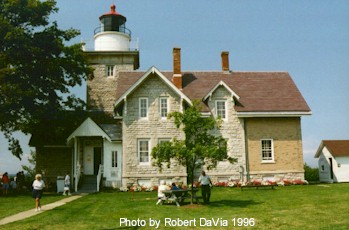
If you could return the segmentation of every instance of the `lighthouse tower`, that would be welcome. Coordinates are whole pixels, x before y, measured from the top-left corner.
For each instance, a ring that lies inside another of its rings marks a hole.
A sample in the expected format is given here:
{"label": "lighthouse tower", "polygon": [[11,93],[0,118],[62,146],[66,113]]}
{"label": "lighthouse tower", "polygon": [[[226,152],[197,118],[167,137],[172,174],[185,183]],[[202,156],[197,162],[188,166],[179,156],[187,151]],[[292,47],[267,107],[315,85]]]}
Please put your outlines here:
{"label": "lighthouse tower", "polygon": [[95,51],[128,51],[130,48],[131,35],[131,31],[125,27],[126,17],[116,12],[114,3],[111,7],[111,11],[107,13],[100,16],[100,27],[96,28],[94,37]]}
{"label": "lighthouse tower", "polygon": [[115,90],[117,90],[117,81],[120,71],[132,71],[139,68],[139,49],[130,47],[131,41],[131,31],[125,27],[126,17],[120,14],[116,10],[116,6],[112,4],[109,12],[99,16],[100,26],[94,30],[94,51],[85,51],[90,65],[94,70],[93,79],[87,81],[87,109],[91,111],[101,111],[109,113],[113,113],[114,109],[114,105],[116,98]]}

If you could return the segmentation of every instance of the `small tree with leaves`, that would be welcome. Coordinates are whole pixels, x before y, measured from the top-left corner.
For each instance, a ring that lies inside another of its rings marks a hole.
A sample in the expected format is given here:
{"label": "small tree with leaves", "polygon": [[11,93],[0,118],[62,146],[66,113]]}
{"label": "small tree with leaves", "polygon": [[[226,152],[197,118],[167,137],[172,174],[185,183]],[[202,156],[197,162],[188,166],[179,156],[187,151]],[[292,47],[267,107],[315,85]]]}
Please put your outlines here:
{"label": "small tree with leaves", "polygon": [[[228,156],[227,143],[225,139],[220,135],[217,134],[221,123],[221,119],[215,119],[212,117],[203,117],[200,110],[199,102],[195,101],[192,106],[185,110],[183,113],[179,112],[171,112],[168,117],[170,120],[172,117],[177,128],[182,128],[185,135],[185,140],[181,140],[175,139],[170,142],[163,142],[154,147],[151,154],[153,159],[155,160],[153,164],[157,166],[161,170],[165,165],[169,168],[171,165],[171,160],[177,160],[179,164],[186,167],[188,184],[189,183],[193,185],[194,179],[194,170],[206,165],[208,170],[216,167],[218,162],[221,161],[227,160],[231,163],[236,162],[236,159]],[[191,201],[193,203],[193,196]]]}

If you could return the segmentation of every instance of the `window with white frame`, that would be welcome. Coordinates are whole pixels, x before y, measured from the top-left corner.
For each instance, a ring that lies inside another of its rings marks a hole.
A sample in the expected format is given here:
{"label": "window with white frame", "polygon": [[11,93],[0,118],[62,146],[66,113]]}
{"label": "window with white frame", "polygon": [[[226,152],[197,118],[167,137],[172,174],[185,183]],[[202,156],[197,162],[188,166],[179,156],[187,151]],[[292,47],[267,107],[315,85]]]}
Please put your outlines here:
{"label": "window with white frame", "polygon": [[139,139],[138,142],[138,150],[139,162],[142,164],[151,162],[150,161],[150,151],[149,140],[147,139]]}
{"label": "window with white frame", "polygon": [[216,104],[216,116],[222,118],[222,119],[226,119],[227,115],[226,117],[226,101],[224,100],[217,100],[215,104]]}
{"label": "window with white frame", "polygon": [[139,98],[139,114],[140,118],[147,118],[148,116],[148,98]]}
{"label": "window with white frame", "polygon": [[118,167],[118,153],[119,152],[115,151],[110,152],[112,153],[112,162],[111,160],[112,164],[112,167]]}
{"label": "window with white frame", "polygon": [[169,109],[169,107],[168,98],[163,97],[161,98],[160,99],[160,117],[163,119],[167,118],[168,113]]}
{"label": "window with white frame", "polygon": [[158,143],[161,144],[166,142],[170,142],[171,139],[167,138],[160,138],[159,140],[158,138]]}
{"label": "window with white frame", "polygon": [[106,71],[107,77],[109,77],[114,76],[114,66],[112,65],[107,65],[106,67]]}
{"label": "window with white frame", "polygon": [[271,139],[262,139],[261,142],[261,146],[262,162],[273,162],[274,160],[273,142],[273,140]]}

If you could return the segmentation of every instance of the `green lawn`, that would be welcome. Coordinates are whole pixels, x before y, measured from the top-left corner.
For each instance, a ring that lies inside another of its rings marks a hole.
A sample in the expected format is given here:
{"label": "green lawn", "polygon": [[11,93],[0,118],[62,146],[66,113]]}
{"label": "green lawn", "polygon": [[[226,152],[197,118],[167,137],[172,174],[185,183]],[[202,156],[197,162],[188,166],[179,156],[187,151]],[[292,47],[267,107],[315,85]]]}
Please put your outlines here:
{"label": "green lawn", "polygon": [[[239,224],[255,224],[247,229],[349,229],[349,220],[348,216],[349,204],[349,184],[322,184],[315,185],[278,187],[274,190],[263,188],[258,190],[251,188],[242,190],[235,188],[213,188],[211,205],[191,205],[187,203],[178,208],[174,204],[155,206],[157,192],[140,192],[132,194],[131,192],[104,192],[89,195],[55,209],[27,219],[0,227],[0,229],[139,229],[141,228],[120,223],[127,219],[136,226],[143,223],[137,223],[138,219],[147,225],[141,229],[156,229],[150,226],[150,219],[160,221],[159,229],[246,229],[246,227],[238,227]],[[0,218],[20,210],[25,210],[33,207],[32,200],[28,197],[31,205],[27,206],[27,201],[20,197],[0,197],[1,202],[0,211]],[[43,196],[43,205],[56,197],[60,199],[63,196]],[[172,224],[191,224],[191,228],[168,226],[169,221]],[[207,225],[214,224],[212,220],[219,222],[217,227]]]}
{"label": "green lawn", "polygon": [[[4,218],[4,217],[13,215],[18,213],[22,211],[24,211],[35,208],[35,203],[34,199],[31,198],[31,193],[27,193],[15,194],[11,193],[7,196],[2,195],[2,193],[0,193],[0,219]],[[44,200],[46,204],[49,203],[65,198],[65,197],[61,195],[57,195],[57,193],[51,193],[46,192],[45,195]],[[1,225],[0,228],[1,230]]]}

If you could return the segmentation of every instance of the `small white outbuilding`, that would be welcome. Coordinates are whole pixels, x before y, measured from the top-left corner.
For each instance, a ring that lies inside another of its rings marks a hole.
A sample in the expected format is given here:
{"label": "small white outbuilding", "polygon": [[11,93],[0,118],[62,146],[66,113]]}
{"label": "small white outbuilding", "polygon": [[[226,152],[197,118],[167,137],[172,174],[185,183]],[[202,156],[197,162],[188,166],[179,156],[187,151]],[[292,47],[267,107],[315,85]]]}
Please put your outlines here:
{"label": "small white outbuilding", "polygon": [[318,158],[319,176],[320,182],[327,182],[331,183],[336,182],[349,182],[349,140],[323,140],[320,145],[315,155],[315,158]]}

